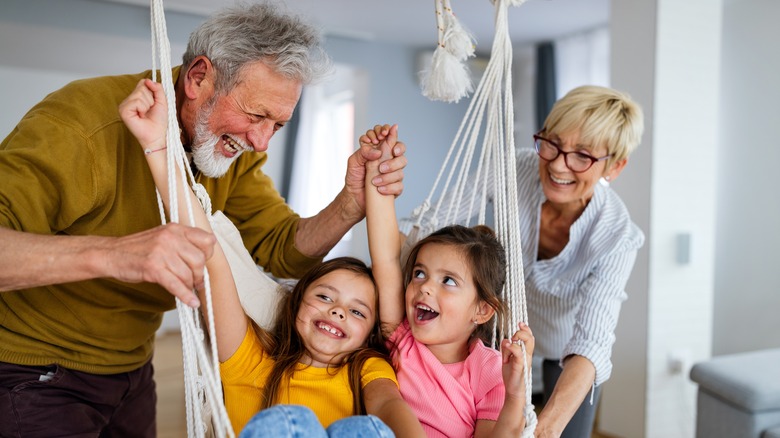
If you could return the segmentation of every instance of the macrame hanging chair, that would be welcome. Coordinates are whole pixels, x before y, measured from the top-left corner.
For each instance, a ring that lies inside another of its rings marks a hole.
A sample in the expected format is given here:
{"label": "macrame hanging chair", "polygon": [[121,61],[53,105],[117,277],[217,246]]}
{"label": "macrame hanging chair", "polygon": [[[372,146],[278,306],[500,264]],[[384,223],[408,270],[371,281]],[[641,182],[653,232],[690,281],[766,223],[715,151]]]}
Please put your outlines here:
{"label": "macrame hanging chair", "polygon": [[[405,243],[407,247],[445,223],[450,223],[462,201],[469,201],[469,215],[479,200],[479,223],[484,223],[487,206],[486,190],[478,200],[476,190],[468,200],[461,199],[468,181],[478,140],[482,135],[482,146],[476,173],[477,180],[491,174],[494,187],[493,210],[498,238],[506,248],[509,268],[506,283],[502,295],[511,312],[505,327],[495,327],[494,340],[503,338],[520,321],[527,322],[520,241],[517,220],[513,109],[511,82],[512,49],[508,34],[507,7],[521,5],[526,0],[492,0],[496,10],[496,30],[490,60],[426,201],[414,211],[414,227]],[[151,0],[153,80],[157,80],[158,60],[162,86],[168,102],[167,154],[168,158],[168,186],[171,199],[178,199],[176,174],[181,176],[181,187],[191,186],[207,216],[235,274],[239,297],[247,315],[262,327],[268,328],[275,314],[275,305],[283,291],[269,278],[261,273],[243,248],[236,230],[220,212],[212,215],[210,199],[204,188],[195,181],[181,142],[176,112],[169,43],[162,0]],[[200,312],[176,300],[182,335],[182,343],[188,437],[235,437],[223,402],[208,273],[204,271],[204,279],[208,329],[208,339],[203,329]],[[440,43],[434,53],[432,68],[423,76],[423,94],[432,99],[455,102],[473,90],[464,61],[475,53],[472,38],[460,24],[452,11],[449,0],[435,0]],[[531,365],[526,363],[526,426],[522,437],[532,437],[536,426],[536,418],[531,401]],[[180,222],[177,202],[170,202],[170,222]],[[189,197],[185,197],[187,209],[187,224],[194,226],[193,212]],[[167,221],[159,191],[157,195],[162,224]],[[448,205],[443,205],[443,193],[454,192]],[[447,212],[443,221],[436,220],[441,210]],[[432,210],[431,202],[438,193],[439,200]],[[451,169],[441,186],[445,169]]]}
{"label": "macrame hanging chair", "polygon": [[[404,244],[403,258],[417,241],[441,227],[456,222],[456,218],[478,218],[476,223],[485,224],[488,205],[487,187],[492,184],[492,200],[494,227],[499,240],[506,249],[508,268],[502,297],[510,312],[504,327],[494,326],[493,347],[497,345],[496,340],[512,335],[519,322],[528,322],[520,236],[514,139],[514,120],[511,70],[512,62],[512,47],[508,31],[508,7],[521,5],[526,0],[491,0],[495,8],[495,35],[487,68],[478,85],[431,190],[422,205],[415,209],[411,219],[412,227]],[[471,91],[471,84],[465,60],[474,53],[470,34],[459,24],[448,0],[435,0],[439,41],[433,56],[430,69],[423,73],[423,94],[433,100],[456,102]],[[537,423],[531,400],[532,390],[531,363],[525,363],[526,397],[526,425],[522,437],[532,437]],[[478,154],[478,162],[474,163],[474,156]]]}
{"label": "macrame hanging chair", "polygon": [[[223,401],[213,317],[208,271],[204,271],[204,280],[209,337],[212,342],[207,342],[201,322],[199,310],[190,308],[177,298],[176,303],[181,328],[187,425],[187,436],[200,438],[208,434],[219,437],[235,437]],[[170,47],[165,20],[162,0],[151,0],[152,44],[152,62],[153,80],[157,81],[157,63],[159,59],[161,80],[168,106],[167,152],[168,164],[168,186],[171,200],[176,200],[179,185],[176,180],[176,167],[181,178],[181,187],[191,187],[202,205],[195,208],[204,208],[211,221],[211,208],[209,196],[201,185],[196,183],[183,148],[179,134],[170,56]],[[181,222],[177,202],[169,202],[170,222]],[[195,226],[190,197],[186,195],[187,225]],[[156,192],[162,223],[166,223],[166,215],[159,192]]]}

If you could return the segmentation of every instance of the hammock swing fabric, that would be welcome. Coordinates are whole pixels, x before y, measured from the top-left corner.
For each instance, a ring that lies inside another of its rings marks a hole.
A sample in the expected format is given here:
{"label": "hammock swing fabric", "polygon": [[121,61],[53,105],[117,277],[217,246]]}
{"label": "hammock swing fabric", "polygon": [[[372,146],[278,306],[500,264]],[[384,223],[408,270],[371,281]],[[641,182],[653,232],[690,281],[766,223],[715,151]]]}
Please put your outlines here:
{"label": "hammock swing fabric", "polygon": [[[493,184],[493,217],[498,238],[506,250],[508,267],[506,283],[501,295],[510,312],[504,327],[494,327],[493,348],[497,346],[497,340],[510,336],[519,322],[528,322],[521,246],[518,224],[519,220],[514,139],[514,119],[511,68],[512,62],[512,48],[508,30],[508,7],[522,5],[526,0],[491,0],[495,7],[495,34],[489,62],[473,96],[432,188],[423,204],[416,208],[410,220],[412,224],[402,252],[402,260],[417,241],[441,227],[455,222],[456,216],[469,218],[478,213],[477,223],[485,224],[488,201],[487,186]],[[471,44],[471,37],[459,23],[452,10],[449,0],[435,0],[439,40],[433,56],[430,70],[423,73],[423,94],[433,100],[456,102],[471,91],[467,67],[462,62],[474,53],[465,47],[464,40]],[[526,400],[524,437],[532,437],[537,421],[531,400],[532,390],[531,366],[525,363]],[[481,138],[481,147],[477,164],[473,162]],[[449,171],[442,185],[445,169]],[[433,200],[438,198],[436,204],[432,207]]]}
{"label": "hammock swing fabric", "polygon": [[[495,186],[494,214],[498,238],[507,250],[508,274],[503,296],[511,315],[505,327],[495,327],[493,345],[521,321],[527,322],[519,233],[516,226],[518,219],[515,169],[513,107],[511,84],[512,49],[508,34],[507,7],[521,5],[526,0],[492,0],[496,9],[496,33],[487,69],[479,84],[432,189],[424,203],[413,212],[414,227],[405,244],[409,245],[438,228],[436,219],[440,211],[447,211],[445,223],[450,223],[464,193],[484,119],[485,126],[476,179],[491,177]],[[234,275],[241,303],[247,315],[261,327],[270,328],[276,313],[276,304],[284,290],[259,270],[245,249],[236,228],[221,212],[211,213],[210,199],[204,188],[195,181],[179,136],[168,38],[162,0],[151,0],[153,78],[156,82],[157,63],[159,59],[162,86],[168,102],[167,156],[168,160],[168,186],[171,199],[177,199],[177,172],[182,187],[190,186],[200,202],[225,253]],[[208,271],[204,271],[205,294],[209,332],[206,339],[199,312],[175,299],[181,328],[188,437],[235,437],[223,402],[216,341],[214,326]],[[423,94],[434,100],[456,101],[472,91],[467,69],[462,63],[475,52],[471,36],[461,27],[451,9],[449,0],[435,0],[440,41],[433,58],[433,66],[424,79]],[[531,364],[525,364],[526,400],[524,437],[532,437],[537,423],[531,400]],[[478,222],[484,224],[487,205],[486,183],[483,187]],[[170,222],[181,222],[177,202],[170,202]],[[442,205],[444,197],[440,196],[435,208],[431,209],[431,201],[436,194],[453,193],[447,206]],[[186,196],[187,224],[194,226],[192,204]],[[162,224],[167,221],[159,191],[157,195]],[[469,218],[477,200],[475,190],[469,201]],[[444,171],[451,168],[442,189],[438,190]]]}

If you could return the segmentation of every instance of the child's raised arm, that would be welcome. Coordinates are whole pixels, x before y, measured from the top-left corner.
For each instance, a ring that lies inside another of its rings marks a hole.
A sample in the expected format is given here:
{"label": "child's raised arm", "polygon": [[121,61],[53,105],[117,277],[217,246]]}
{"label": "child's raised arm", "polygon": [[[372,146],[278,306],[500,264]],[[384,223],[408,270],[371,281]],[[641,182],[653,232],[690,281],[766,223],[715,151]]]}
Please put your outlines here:
{"label": "child's raised arm", "polygon": [[[120,116],[141,145],[156,186],[159,191],[166,209],[170,209],[169,201],[167,156],[166,150],[167,112],[166,98],[161,85],[148,79],[143,79],[119,107]],[[230,267],[220,245],[216,242],[213,255],[206,263],[210,276],[210,282],[213,299],[215,327],[220,362],[228,359],[237,349],[246,334],[248,322],[240,303]],[[177,165],[176,176],[179,211],[186,212],[186,197],[190,197],[193,207],[194,220],[197,227],[209,232],[213,232],[209,222],[197,199],[189,186],[181,183],[180,172]],[[200,287],[201,303],[205,303],[204,288]]]}
{"label": "child's raised arm", "polygon": [[365,185],[367,229],[372,268],[379,293],[380,302],[379,309],[382,331],[387,338],[402,321],[405,316],[405,303],[402,273],[400,265],[400,250],[401,244],[395,210],[394,197],[380,194],[370,180],[379,174],[378,167],[381,161],[391,156],[391,151],[397,141],[397,125],[376,126],[360,138],[361,143],[377,143],[382,151],[382,159],[366,163],[366,181]]}

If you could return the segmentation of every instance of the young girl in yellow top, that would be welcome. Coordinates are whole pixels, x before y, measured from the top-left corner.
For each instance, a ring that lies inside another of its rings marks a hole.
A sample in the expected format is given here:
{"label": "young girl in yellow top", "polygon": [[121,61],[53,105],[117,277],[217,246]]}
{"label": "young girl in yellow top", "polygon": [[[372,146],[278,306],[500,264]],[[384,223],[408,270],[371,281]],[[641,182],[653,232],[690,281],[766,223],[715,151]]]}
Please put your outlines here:
{"label": "young girl in yellow top", "polygon": [[[402,395],[415,412],[429,437],[465,436],[484,437],[517,437],[523,432],[525,400],[524,361],[530,365],[534,342],[529,327],[522,323],[511,339],[503,339],[500,352],[483,345],[482,338],[488,343],[496,315],[501,325],[504,308],[500,295],[506,277],[506,257],[502,246],[488,227],[446,226],[420,241],[411,251],[403,271],[399,263],[400,244],[393,197],[381,195],[370,184],[371,178],[378,173],[378,165],[371,161],[367,164],[366,187],[368,238],[374,274],[380,296],[380,317],[383,332],[391,345],[391,355],[397,374]],[[378,144],[387,157],[397,138],[397,126],[379,125],[361,137],[360,142]],[[526,354],[521,350],[520,341],[525,344]]]}
{"label": "young girl in yellow top", "polygon": [[[241,306],[230,268],[221,247],[217,243],[213,256],[207,263],[210,276],[215,328],[227,410],[234,430],[238,433],[256,412],[277,404],[300,404],[311,408],[324,428],[342,418],[360,414],[374,414],[401,437],[422,434],[419,423],[400,395],[392,368],[382,356],[383,342],[378,323],[378,295],[369,269],[359,259],[343,258],[326,262],[312,269],[280,303],[280,312],[273,330],[262,330],[249,320]],[[147,79],[141,82],[119,108],[121,117],[138,140],[144,151],[164,150],[167,124],[166,100],[161,85]],[[167,154],[163,153],[147,153],[146,158],[158,190],[168,206],[168,185]],[[207,216],[201,209],[193,208],[196,226],[212,232]],[[186,196],[197,202],[190,188],[180,188],[178,201],[182,212]]]}

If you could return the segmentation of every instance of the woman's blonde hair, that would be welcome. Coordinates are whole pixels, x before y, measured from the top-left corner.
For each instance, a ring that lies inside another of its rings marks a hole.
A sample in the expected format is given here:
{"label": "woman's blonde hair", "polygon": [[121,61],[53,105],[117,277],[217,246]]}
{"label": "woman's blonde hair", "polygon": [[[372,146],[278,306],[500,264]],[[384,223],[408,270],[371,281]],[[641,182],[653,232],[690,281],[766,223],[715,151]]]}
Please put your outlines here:
{"label": "woman's blonde hair", "polygon": [[628,157],[640,143],[644,127],[642,108],[627,94],[610,88],[598,86],[580,86],[570,91],[555,103],[544,124],[542,131],[547,134],[560,134],[578,131],[581,143],[596,147],[603,144],[611,156],[607,162],[607,166]]}

